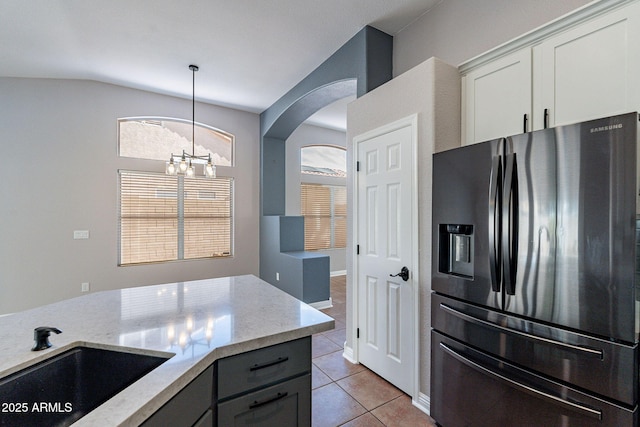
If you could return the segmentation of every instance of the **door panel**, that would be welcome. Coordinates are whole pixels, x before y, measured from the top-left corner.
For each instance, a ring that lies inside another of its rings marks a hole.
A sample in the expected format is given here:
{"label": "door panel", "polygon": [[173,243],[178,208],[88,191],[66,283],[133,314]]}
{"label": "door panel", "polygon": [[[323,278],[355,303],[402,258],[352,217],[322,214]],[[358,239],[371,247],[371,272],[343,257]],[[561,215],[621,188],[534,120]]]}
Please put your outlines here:
{"label": "door panel", "polygon": [[379,334],[377,310],[378,304],[378,287],[379,287],[377,278],[367,277],[366,285],[367,291],[367,295],[365,304],[366,308],[365,309],[367,321],[366,322],[366,326],[363,332],[365,342],[368,346],[376,351],[379,349],[378,338]]}
{"label": "door panel", "polygon": [[388,280],[387,285],[387,316],[389,324],[387,326],[389,333],[387,333],[387,356],[400,362],[402,357],[401,340],[400,338],[402,334],[401,327],[401,301],[402,303],[401,286],[399,283],[389,282]]}
{"label": "door panel", "polygon": [[524,132],[524,116],[527,115],[527,131],[531,120],[532,99],[531,92],[532,70],[532,54],[530,48],[525,48],[468,73],[463,79],[463,85],[465,94],[463,98],[466,102],[464,109],[465,140],[466,144],[470,144]]}
{"label": "door panel", "polygon": [[387,199],[388,197],[387,208],[388,208],[386,229],[389,231],[387,245],[387,258],[400,261],[401,252],[401,222],[402,214],[401,210],[402,206],[401,187],[399,183],[387,184]]}
{"label": "door panel", "polygon": [[413,335],[413,323],[413,276],[407,281],[389,275],[399,273],[404,266],[411,268],[412,253],[413,171],[412,160],[413,126],[406,126],[356,143],[361,165],[357,183],[358,205],[358,243],[361,254],[357,257],[358,283],[358,326],[360,333],[358,344],[358,359],[363,364],[409,394],[413,393],[414,350]]}
{"label": "door panel", "polygon": [[509,138],[518,163],[519,213],[518,260],[515,295],[505,299],[505,308],[512,313],[582,331],[598,336],[634,343],[637,339],[638,321],[634,283],[636,235],[635,230],[637,113],[623,115]]}
{"label": "door panel", "polygon": [[[499,258],[492,243],[499,244],[500,239],[497,233],[500,225],[495,222],[499,216],[499,200],[493,199],[490,195],[500,195],[490,189],[499,185],[500,151],[503,140],[494,140],[434,154],[433,177],[433,218],[432,289],[441,293],[493,308],[501,308],[502,302],[501,294],[493,291],[493,285],[501,279],[496,273],[496,264]],[[492,178],[492,163],[496,168]],[[464,262],[467,255],[470,262]]]}
{"label": "door panel", "polygon": [[534,61],[538,66],[533,87],[537,89],[534,97],[535,129],[541,129],[544,125],[544,110],[548,112],[548,127],[580,122],[631,111],[638,110],[639,86],[637,76],[640,71],[637,48],[640,37],[640,5],[636,3],[597,18],[568,30],[546,40],[534,48]]}

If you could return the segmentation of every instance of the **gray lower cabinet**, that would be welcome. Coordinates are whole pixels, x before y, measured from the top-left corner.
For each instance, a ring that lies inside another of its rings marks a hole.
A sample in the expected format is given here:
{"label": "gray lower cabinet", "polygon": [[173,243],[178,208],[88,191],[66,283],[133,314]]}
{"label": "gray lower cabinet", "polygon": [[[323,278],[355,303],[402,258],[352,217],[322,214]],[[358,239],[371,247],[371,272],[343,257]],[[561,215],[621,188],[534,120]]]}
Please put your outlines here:
{"label": "gray lower cabinet", "polygon": [[176,427],[237,427],[241,426],[262,427],[284,426],[289,427],[311,427],[311,336],[232,356],[218,360],[195,379],[141,425],[145,427],[171,426]]}
{"label": "gray lower cabinet", "polygon": [[210,412],[213,405],[212,395],[214,374],[214,367],[210,366],[142,424],[143,427],[169,426],[176,427],[213,427],[213,415],[209,414],[209,424],[206,423],[207,412]]}
{"label": "gray lower cabinet", "polygon": [[215,365],[216,369],[216,386],[215,390],[217,405],[216,415],[218,427],[265,426],[309,427],[311,423],[311,337],[300,339],[218,360]]}

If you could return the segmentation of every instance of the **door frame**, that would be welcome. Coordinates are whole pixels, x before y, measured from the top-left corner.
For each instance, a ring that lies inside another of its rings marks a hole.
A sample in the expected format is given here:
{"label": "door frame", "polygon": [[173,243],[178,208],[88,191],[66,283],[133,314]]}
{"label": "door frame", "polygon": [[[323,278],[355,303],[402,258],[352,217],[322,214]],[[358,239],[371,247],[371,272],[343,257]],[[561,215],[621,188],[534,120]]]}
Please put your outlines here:
{"label": "door frame", "polygon": [[347,358],[355,363],[360,363],[359,356],[359,342],[357,336],[359,313],[359,285],[358,281],[359,273],[358,255],[356,253],[359,226],[358,195],[359,174],[357,170],[358,154],[358,145],[365,141],[394,131],[406,127],[410,127],[412,136],[411,147],[411,169],[412,191],[411,198],[412,202],[411,211],[412,220],[411,229],[411,269],[410,280],[413,291],[413,299],[412,334],[407,334],[413,338],[413,369],[412,400],[417,403],[419,396],[419,382],[420,363],[419,352],[420,348],[419,333],[419,263],[420,259],[419,252],[418,169],[418,113],[406,117],[376,128],[353,137],[353,152],[351,168],[353,172],[352,185],[353,190],[350,201],[353,211],[353,223],[351,233],[353,251],[351,252],[352,262],[352,281],[353,285],[352,296],[352,326],[351,330],[352,344],[352,356]]}

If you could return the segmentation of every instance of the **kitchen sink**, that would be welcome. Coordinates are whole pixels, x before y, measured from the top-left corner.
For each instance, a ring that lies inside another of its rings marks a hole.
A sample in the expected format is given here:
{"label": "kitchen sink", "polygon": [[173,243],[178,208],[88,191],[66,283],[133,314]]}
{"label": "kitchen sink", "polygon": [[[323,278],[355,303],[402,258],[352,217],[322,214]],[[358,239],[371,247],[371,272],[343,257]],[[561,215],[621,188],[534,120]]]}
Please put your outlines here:
{"label": "kitchen sink", "polygon": [[120,351],[83,347],[76,347],[70,350],[0,379],[0,394],[1,398],[0,419],[0,426],[68,426],[118,393],[167,360],[168,357],[149,356]]}

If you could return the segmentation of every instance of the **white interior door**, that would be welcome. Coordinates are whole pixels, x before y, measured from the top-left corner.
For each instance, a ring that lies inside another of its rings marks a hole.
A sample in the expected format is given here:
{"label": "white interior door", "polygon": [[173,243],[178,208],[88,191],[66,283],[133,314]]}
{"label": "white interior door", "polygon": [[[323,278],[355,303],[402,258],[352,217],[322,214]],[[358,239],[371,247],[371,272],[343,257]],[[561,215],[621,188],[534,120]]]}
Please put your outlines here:
{"label": "white interior door", "polygon": [[[358,253],[356,257],[358,312],[357,320],[358,336],[358,361],[410,395],[414,394],[415,327],[414,322],[414,294],[413,253],[415,234],[413,230],[414,194],[414,129],[410,122],[408,125],[361,140],[356,139],[359,168],[357,175],[357,237]],[[407,281],[398,276],[390,276],[399,272],[406,266],[410,273]]]}

